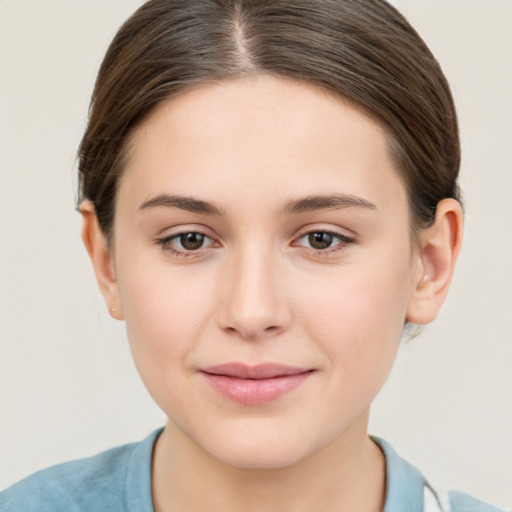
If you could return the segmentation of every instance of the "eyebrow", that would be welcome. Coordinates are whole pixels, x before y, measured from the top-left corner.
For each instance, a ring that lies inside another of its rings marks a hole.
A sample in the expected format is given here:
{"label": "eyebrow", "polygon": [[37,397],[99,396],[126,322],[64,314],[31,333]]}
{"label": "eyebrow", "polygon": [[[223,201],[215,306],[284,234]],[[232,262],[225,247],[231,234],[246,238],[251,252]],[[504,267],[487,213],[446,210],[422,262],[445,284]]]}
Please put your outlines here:
{"label": "eyebrow", "polygon": [[363,198],[352,195],[344,194],[335,194],[333,195],[320,195],[310,196],[295,200],[288,201],[283,209],[283,214],[298,214],[323,209],[341,209],[354,207],[374,210],[378,210],[374,204]]}
{"label": "eyebrow", "polygon": [[[367,200],[353,195],[341,194],[336,194],[332,195],[315,195],[288,201],[283,208],[282,213],[288,215],[305,213],[322,209],[341,209],[354,207],[375,210],[377,209],[375,205]],[[177,208],[194,213],[217,216],[223,216],[225,212],[222,208],[206,201],[187,196],[161,194],[146,201],[140,205],[139,211],[152,208],[160,207]]]}
{"label": "eyebrow", "polygon": [[161,207],[177,208],[194,213],[218,216],[224,215],[222,208],[220,208],[211,203],[191,197],[165,194],[161,194],[146,201],[139,206],[139,211],[152,208]]}

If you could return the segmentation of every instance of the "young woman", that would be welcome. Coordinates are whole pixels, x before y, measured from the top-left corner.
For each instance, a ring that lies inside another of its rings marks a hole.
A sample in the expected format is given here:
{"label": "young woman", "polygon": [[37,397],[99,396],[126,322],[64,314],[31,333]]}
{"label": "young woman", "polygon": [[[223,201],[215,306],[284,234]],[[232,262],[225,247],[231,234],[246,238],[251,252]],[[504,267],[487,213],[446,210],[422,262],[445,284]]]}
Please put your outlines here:
{"label": "young woman", "polygon": [[168,417],[167,425],[140,443],[119,447],[89,459],[63,464],[32,476],[0,494],[1,511],[250,511],[473,512],[498,510],[464,494],[434,490],[418,471],[399,457],[385,441],[367,436],[369,407],[389,374],[404,329],[432,322],[445,300],[461,243],[462,215],[457,184],[460,156],[456,115],[448,85],[437,63],[420,38],[396,10],[382,0],[151,0],[135,13],[118,32],[102,64],[93,96],[89,124],[80,148],[80,208],[83,218],[83,239],[111,316],[125,320],[134,362],[150,394]]}

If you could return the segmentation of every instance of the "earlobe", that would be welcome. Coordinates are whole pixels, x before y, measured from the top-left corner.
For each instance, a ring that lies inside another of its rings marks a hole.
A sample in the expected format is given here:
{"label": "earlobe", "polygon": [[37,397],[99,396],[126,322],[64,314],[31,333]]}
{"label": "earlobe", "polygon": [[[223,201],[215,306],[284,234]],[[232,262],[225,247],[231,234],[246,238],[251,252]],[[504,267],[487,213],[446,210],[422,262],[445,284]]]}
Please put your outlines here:
{"label": "earlobe", "polygon": [[82,239],[91,260],[100,291],[105,301],[110,314],[114,318],[120,320],[124,319],[123,315],[119,289],[116,277],[114,264],[111,252],[99,224],[93,203],[89,200],[85,200],[80,204],[80,209],[83,223],[82,228]]}
{"label": "earlobe", "polygon": [[446,298],[454,271],[455,262],[460,251],[462,241],[463,215],[460,203],[454,199],[449,198],[441,201],[437,205],[434,223],[420,234],[420,245],[417,256],[418,262],[417,271],[413,278],[411,294],[407,312],[407,321],[417,324],[424,325],[433,321],[437,316]]}

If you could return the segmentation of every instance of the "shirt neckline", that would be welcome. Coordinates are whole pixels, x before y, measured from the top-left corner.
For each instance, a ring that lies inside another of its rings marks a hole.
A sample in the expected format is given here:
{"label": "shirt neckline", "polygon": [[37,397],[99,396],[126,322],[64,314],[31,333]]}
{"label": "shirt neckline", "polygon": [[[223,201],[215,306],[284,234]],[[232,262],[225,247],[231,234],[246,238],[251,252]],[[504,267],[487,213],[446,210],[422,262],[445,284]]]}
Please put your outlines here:
{"label": "shirt neckline", "polygon": [[[372,440],[377,444],[384,454],[386,463],[386,497],[383,512],[423,512],[425,480],[421,473],[412,465],[400,457],[390,445],[383,439],[372,436]],[[156,440],[165,428],[163,427],[156,430],[135,446],[127,462],[125,480],[125,507],[128,512],[154,512],[151,489],[151,470],[152,456]]]}
{"label": "shirt neckline", "polygon": [[372,436],[372,440],[378,445],[385,455],[386,463],[386,495],[385,504],[383,512],[423,512],[424,508],[424,494],[425,480],[422,474],[412,465],[400,457],[392,447],[385,440]]}
{"label": "shirt neckline", "polygon": [[163,431],[164,427],[156,430],[135,446],[127,462],[125,480],[125,487],[124,491],[125,501],[125,508],[127,512],[154,512],[152,496],[151,474],[152,464],[152,457],[155,444],[158,437]]}

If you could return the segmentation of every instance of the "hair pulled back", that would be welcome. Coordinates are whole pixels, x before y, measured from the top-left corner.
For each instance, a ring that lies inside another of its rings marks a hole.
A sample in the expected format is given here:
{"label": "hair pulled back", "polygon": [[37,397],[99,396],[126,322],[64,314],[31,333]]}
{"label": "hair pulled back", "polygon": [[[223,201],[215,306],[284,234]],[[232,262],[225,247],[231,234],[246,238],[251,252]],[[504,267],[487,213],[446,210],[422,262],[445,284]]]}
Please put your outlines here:
{"label": "hair pulled back", "polygon": [[88,125],[79,149],[79,182],[78,203],[87,198],[93,202],[102,231],[109,238],[112,230],[117,186],[125,164],[131,133],[158,104],[195,84],[266,74],[307,82],[336,93],[362,108],[386,127],[390,149],[408,190],[413,227],[426,227],[432,222],[437,203],[447,197],[459,198],[457,183],[460,161],[460,148],[456,113],[449,87],[438,63],[421,38],[396,9],[383,0],[151,0],[134,13],[120,29],[111,44],[100,68],[91,101]]}

